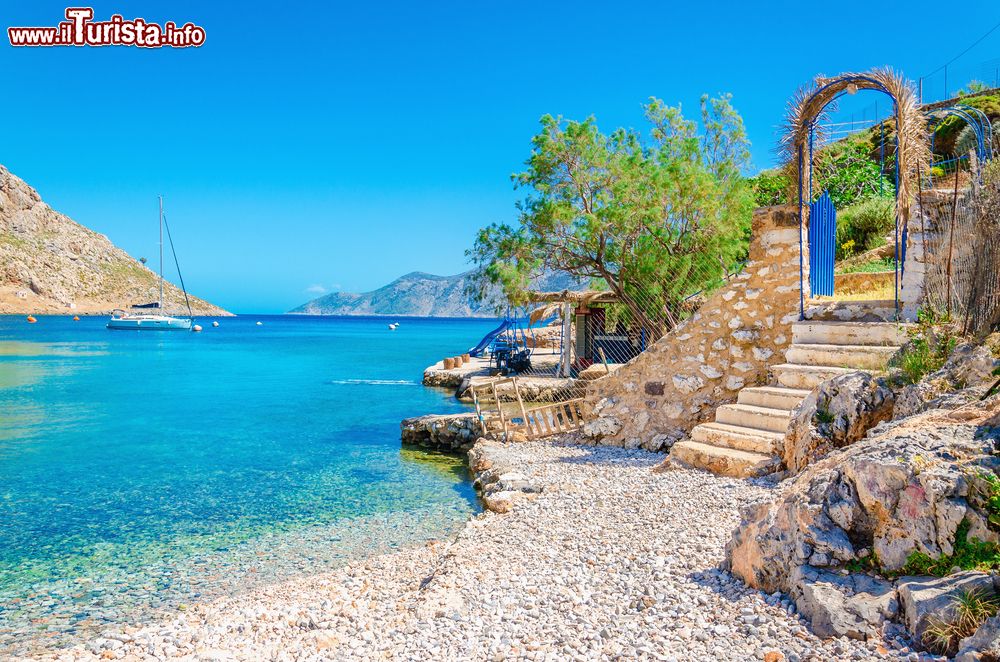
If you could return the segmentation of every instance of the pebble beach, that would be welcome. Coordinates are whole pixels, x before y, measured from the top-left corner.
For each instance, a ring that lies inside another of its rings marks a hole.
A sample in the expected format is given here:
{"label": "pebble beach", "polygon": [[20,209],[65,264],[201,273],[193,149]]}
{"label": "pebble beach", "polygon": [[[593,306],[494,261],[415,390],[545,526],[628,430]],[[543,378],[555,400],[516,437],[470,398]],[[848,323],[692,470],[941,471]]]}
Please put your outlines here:
{"label": "pebble beach", "polygon": [[887,631],[884,641],[822,640],[812,635],[785,595],[755,592],[719,569],[725,543],[738,521],[738,506],[773,497],[773,486],[686,470],[652,471],[664,456],[639,450],[533,442],[488,448],[491,460],[515,467],[542,491],[518,498],[509,513],[486,512],[471,519],[456,537],[352,563],[332,572],[282,582],[235,597],[191,606],[171,620],[133,624],[45,658],[63,660],[515,660],[807,660],[932,659],[912,650],[901,633]]}

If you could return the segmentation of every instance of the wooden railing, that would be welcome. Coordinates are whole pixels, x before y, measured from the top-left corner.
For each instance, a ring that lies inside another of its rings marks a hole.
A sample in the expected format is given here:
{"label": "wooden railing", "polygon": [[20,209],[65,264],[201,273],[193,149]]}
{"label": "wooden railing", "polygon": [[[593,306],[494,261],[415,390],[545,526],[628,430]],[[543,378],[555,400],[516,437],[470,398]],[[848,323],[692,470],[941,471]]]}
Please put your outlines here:
{"label": "wooden railing", "polygon": [[[578,430],[583,423],[580,407],[582,397],[560,402],[542,404],[529,409],[525,407],[516,377],[489,380],[472,385],[470,390],[483,433],[487,434],[497,429],[502,430],[504,440],[510,440],[513,432],[521,433],[528,439],[537,439]],[[504,412],[497,388],[509,385],[513,389],[519,417]]]}
{"label": "wooden railing", "polygon": [[580,403],[584,401],[582,397],[560,402],[548,403],[523,411],[523,417],[529,438],[534,439],[573,431],[579,429],[582,425],[582,417],[579,411]]}

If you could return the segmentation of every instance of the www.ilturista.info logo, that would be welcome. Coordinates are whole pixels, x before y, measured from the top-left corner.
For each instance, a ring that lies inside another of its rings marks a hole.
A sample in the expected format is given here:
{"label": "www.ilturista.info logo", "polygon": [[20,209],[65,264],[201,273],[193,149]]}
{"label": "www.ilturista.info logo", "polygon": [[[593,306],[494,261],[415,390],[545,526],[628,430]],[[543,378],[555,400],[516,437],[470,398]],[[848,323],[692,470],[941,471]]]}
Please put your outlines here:
{"label": "www.ilturista.info logo", "polygon": [[12,47],[96,46],[132,46],[146,48],[171,47],[175,48],[198,47],[204,44],[206,37],[205,29],[189,22],[179,27],[171,20],[162,25],[148,22],[141,18],[127,20],[118,14],[112,15],[109,21],[93,21],[94,11],[89,7],[70,7],[65,10],[66,20],[53,27],[9,27],[7,32]]}

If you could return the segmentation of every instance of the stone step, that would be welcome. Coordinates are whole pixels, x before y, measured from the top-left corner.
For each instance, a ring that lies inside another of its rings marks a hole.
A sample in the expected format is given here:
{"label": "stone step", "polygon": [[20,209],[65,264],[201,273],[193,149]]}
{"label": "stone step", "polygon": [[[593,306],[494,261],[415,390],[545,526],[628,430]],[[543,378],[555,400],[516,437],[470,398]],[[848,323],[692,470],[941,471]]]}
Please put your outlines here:
{"label": "stone step", "polygon": [[897,346],[835,345],[823,344],[793,344],[786,352],[786,359],[789,363],[810,366],[829,366],[867,370],[884,370],[889,360],[898,350]]}
{"label": "stone step", "polygon": [[691,440],[683,440],[674,444],[671,450],[671,458],[691,467],[707,470],[719,475],[734,477],[753,477],[765,475],[779,469],[782,461],[776,456],[722,447],[718,447]]}
{"label": "stone step", "polygon": [[791,411],[786,409],[775,409],[750,405],[738,404],[727,404],[716,408],[716,422],[743,427],[782,433],[786,432],[791,416]]}
{"label": "stone step", "polygon": [[857,371],[855,369],[829,366],[812,366],[793,364],[778,364],[770,367],[779,385],[797,389],[812,389],[828,379],[842,374],[846,374]]}
{"label": "stone step", "polygon": [[810,392],[809,390],[788,388],[777,386],[764,386],[762,387],[746,387],[739,391],[737,403],[777,409],[795,409]]}
{"label": "stone step", "polygon": [[804,315],[807,320],[818,321],[849,321],[872,322],[894,322],[896,318],[896,304],[894,300],[887,300],[841,301],[825,299],[807,299]]}
{"label": "stone step", "polygon": [[770,455],[780,454],[783,450],[785,434],[781,433],[748,428],[715,422],[700,424],[691,430],[691,440],[710,445]]}
{"label": "stone step", "polygon": [[792,344],[808,344],[898,346],[908,341],[908,332],[913,325],[885,322],[846,322],[824,321],[805,321],[792,324]]}

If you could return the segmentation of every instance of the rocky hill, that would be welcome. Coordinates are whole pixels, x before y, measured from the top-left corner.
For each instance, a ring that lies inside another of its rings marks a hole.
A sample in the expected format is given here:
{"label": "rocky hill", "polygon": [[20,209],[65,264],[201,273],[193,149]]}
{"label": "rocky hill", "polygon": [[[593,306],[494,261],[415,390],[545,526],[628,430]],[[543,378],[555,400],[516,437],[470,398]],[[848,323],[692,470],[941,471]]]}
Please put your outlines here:
{"label": "rocky hill", "polygon": [[[373,315],[451,317],[496,317],[496,308],[490,303],[477,303],[465,293],[473,272],[469,271],[451,276],[441,276],[420,272],[409,273],[376,290],[363,293],[336,292],[317,298],[289,311],[294,314],[337,315]],[[537,280],[536,289],[551,291],[583,288],[572,278],[564,274],[551,274]]]}
{"label": "rocky hill", "polygon": [[[158,280],[156,274],[114,244],[105,236],[92,231],[50,208],[32,187],[0,165],[0,314],[50,313],[54,314],[85,313],[106,313],[118,307],[157,300]],[[186,313],[183,292],[172,284],[164,283],[165,311]],[[223,309],[191,296],[192,307],[196,315],[229,315]]]}

